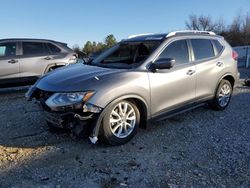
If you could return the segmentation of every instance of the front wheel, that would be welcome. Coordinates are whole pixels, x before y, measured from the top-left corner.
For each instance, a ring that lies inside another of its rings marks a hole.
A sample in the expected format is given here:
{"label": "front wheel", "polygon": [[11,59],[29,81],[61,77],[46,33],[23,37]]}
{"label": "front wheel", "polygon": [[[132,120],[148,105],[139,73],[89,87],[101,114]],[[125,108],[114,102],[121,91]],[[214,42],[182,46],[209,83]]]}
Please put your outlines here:
{"label": "front wheel", "polygon": [[126,100],[123,100],[107,107],[107,112],[103,119],[103,125],[102,123],[103,132],[103,136],[105,141],[112,145],[121,145],[126,143],[133,138],[133,137],[136,133],[140,120],[140,113],[137,107],[134,103],[131,102]]}
{"label": "front wheel", "polygon": [[220,83],[216,92],[216,95],[212,102],[210,103],[210,107],[215,110],[223,110],[228,106],[231,99],[232,92],[232,90],[233,92],[231,83],[227,80],[225,80],[223,79]]}

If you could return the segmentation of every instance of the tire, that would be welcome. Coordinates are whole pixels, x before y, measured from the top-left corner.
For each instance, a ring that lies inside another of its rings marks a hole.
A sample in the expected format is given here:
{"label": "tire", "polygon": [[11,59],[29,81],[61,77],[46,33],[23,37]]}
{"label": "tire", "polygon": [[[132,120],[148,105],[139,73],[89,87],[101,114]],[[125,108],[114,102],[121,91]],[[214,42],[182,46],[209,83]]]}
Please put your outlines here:
{"label": "tire", "polygon": [[221,111],[225,109],[229,104],[231,99],[231,96],[233,91],[231,83],[227,80],[225,80],[223,79],[220,83],[217,89],[215,97],[212,102],[209,103],[209,106],[214,110]]}
{"label": "tire", "polygon": [[140,113],[137,106],[133,103],[127,100],[123,100],[107,107],[105,116],[104,116],[102,124],[102,134],[103,140],[107,143],[111,145],[121,145],[126,143],[132,139],[136,133],[140,122]]}

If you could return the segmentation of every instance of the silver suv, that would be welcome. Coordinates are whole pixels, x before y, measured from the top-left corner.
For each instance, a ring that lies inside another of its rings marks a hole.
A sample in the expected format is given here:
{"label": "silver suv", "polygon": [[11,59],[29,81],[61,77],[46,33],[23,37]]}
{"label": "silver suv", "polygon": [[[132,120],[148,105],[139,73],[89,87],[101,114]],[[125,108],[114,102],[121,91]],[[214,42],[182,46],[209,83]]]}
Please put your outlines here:
{"label": "silver suv", "polygon": [[228,106],[234,86],[238,83],[239,74],[237,68],[237,55],[223,37],[218,36],[211,32],[191,31],[183,31],[164,34],[144,34],[131,36],[104,52],[92,61],[85,64],[78,64],[60,69],[46,75],[33,85],[26,94],[27,99],[34,98],[39,101],[45,112],[46,118],[49,126],[69,129],[76,134],[87,132],[92,143],[94,143],[101,137],[111,145],[119,145],[128,142],[136,133],[138,127],[145,128],[149,120],[160,120],[195,107],[208,104],[212,109],[223,110]]}
{"label": "silver suv", "polygon": [[66,44],[50,40],[36,39],[2,39],[0,42],[0,66],[1,64],[0,73],[0,84],[9,84],[19,82],[23,82],[35,80],[46,73],[56,68],[66,65],[74,63],[78,60],[74,52]]}

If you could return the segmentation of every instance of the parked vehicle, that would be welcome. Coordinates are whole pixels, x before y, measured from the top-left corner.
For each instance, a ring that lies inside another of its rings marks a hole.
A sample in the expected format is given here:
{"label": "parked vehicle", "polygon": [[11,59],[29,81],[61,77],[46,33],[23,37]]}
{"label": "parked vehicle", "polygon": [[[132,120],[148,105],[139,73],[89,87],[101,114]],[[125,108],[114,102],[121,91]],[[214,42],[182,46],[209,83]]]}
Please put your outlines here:
{"label": "parked vehicle", "polygon": [[58,70],[44,76],[30,88],[26,95],[28,99],[34,98],[39,101],[45,112],[48,125],[63,128],[69,129],[76,133],[87,130],[90,136],[90,140],[94,143],[101,137],[111,145],[119,145],[128,142],[136,133],[138,127],[145,128],[149,120],[160,120],[181,112],[206,104],[217,110],[224,110],[229,104],[234,87],[237,83],[239,78],[237,67],[237,55],[223,37],[218,36],[211,32],[191,31],[180,31],[167,34],[144,34],[131,36],[104,52],[92,61],[90,65],[79,64]]}
{"label": "parked vehicle", "polygon": [[38,39],[2,39],[0,42],[0,65],[1,63],[0,72],[0,84],[8,84],[24,82],[29,81],[33,81],[40,77],[46,73],[57,68],[77,62],[77,57],[75,53],[67,46],[67,44],[50,40]]}

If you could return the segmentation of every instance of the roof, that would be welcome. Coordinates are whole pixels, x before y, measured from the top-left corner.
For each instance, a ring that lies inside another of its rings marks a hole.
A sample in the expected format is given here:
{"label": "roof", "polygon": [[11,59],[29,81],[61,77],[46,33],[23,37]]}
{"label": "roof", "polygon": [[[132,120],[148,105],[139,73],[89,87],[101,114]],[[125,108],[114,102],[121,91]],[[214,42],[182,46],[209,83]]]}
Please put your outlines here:
{"label": "roof", "polygon": [[149,40],[147,41],[161,40],[165,39],[167,35],[167,33],[164,33],[160,34],[141,34],[129,36],[128,39],[126,39],[124,40],[129,42],[130,40],[131,42],[134,41],[134,42],[138,41],[142,41]]}
{"label": "roof", "polygon": [[130,36],[126,39],[123,41],[128,41],[134,42],[138,41],[163,40],[170,37],[179,36],[185,36],[189,35],[194,36],[200,35],[198,36],[218,36],[213,32],[209,31],[205,31],[189,30],[185,30],[181,31],[174,31],[174,32],[158,34],[150,33],[141,34],[133,35]]}
{"label": "roof", "polygon": [[0,39],[0,42],[9,41],[17,42],[18,41],[30,41],[43,42],[47,42],[58,43],[66,45],[66,43],[64,43],[48,39],[41,39],[27,38],[8,38],[4,39]]}

